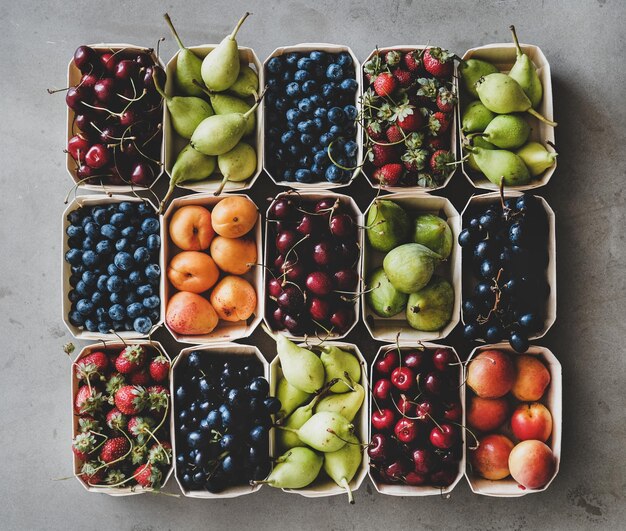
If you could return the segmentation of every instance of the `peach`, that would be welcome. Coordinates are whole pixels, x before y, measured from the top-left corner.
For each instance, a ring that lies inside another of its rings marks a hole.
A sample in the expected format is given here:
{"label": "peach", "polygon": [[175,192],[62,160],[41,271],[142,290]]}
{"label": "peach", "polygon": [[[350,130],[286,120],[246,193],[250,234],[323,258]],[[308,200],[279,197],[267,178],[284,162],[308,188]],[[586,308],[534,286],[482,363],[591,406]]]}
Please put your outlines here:
{"label": "peach", "polygon": [[493,480],[498,480],[506,478],[509,474],[509,455],[514,447],[512,441],[505,436],[500,434],[487,435],[480,439],[478,448],[470,452],[470,458],[473,469],[481,476],[486,479]]}
{"label": "peach", "polygon": [[180,208],[174,213],[169,223],[169,234],[173,243],[182,250],[189,251],[198,251],[208,249],[211,242],[215,234],[211,220],[212,219],[210,211],[203,207],[198,205],[188,205]]}
{"label": "peach", "polygon": [[551,413],[545,405],[536,402],[534,403],[520,404],[513,413],[511,419],[511,429],[515,437],[520,441],[534,439],[546,442],[551,435],[553,422]]}
{"label": "peach", "polygon": [[518,355],[515,359],[515,364],[517,372],[517,376],[511,390],[513,394],[518,400],[528,402],[540,400],[550,382],[551,378],[550,373],[545,365],[536,356],[528,355]]}
{"label": "peach", "polygon": [[507,421],[509,410],[509,405],[506,398],[500,398],[490,399],[473,396],[471,400],[467,413],[467,422],[471,428],[479,431],[486,432],[494,431]]}
{"label": "peach", "polygon": [[467,384],[480,398],[498,398],[507,394],[511,389],[515,380],[515,367],[511,359],[510,355],[500,350],[491,349],[482,351],[469,362],[469,367],[467,373]]}
{"label": "peach", "polygon": [[196,251],[184,251],[174,256],[171,261],[167,269],[167,275],[169,280],[177,290],[195,293],[201,293],[209,289],[217,282],[219,275],[219,271],[214,261],[211,257],[204,253]]}
{"label": "peach", "polygon": [[258,210],[256,206],[249,198],[242,196],[231,196],[225,198],[216,204],[212,212],[212,222],[213,228],[217,234],[229,238],[238,238],[248,233],[256,224],[258,217]]}
{"label": "peach", "polygon": [[551,449],[544,443],[538,440],[527,440],[519,443],[514,447],[509,456],[509,467],[511,475],[516,482],[529,489],[538,489],[544,487],[554,475],[556,468],[556,462]]}
{"label": "peach", "polygon": [[252,266],[257,260],[257,253],[256,244],[253,240],[245,238],[226,238],[222,236],[217,236],[212,242],[210,248],[210,252],[213,259],[219,268],[224,272],[237,275],[242,275],[249,271]]}
{"label": "peach", "polygon": [[200,295],[185,291],[180,291],[171,297],[167,305],[166,316],[166,322],[172,331],[184,335],[198,335],[209,334],[214,330],[218,323],[218,316],[215,310],[208,300]]}
{"label": "peach", "polygon": [[227,321],[235,322],[248,319],[255,311],[257,300],[255,289],[249,282],[241,277],[230,275],[225,277],[216,285],[211,294],[210,301],[220,319]]}

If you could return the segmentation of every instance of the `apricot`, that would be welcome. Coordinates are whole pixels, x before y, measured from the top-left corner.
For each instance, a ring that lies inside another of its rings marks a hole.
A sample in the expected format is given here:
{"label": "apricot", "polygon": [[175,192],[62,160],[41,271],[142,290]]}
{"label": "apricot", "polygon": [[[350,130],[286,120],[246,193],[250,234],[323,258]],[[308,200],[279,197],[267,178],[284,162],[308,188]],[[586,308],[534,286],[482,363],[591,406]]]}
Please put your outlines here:
{"label": "apricot", "polygon": [[491,480],[498,480],[503,479],[510,474],[509,467],[509,457],[514,447],[513,442],[505,436],[500,434],[491,434],[480,439],[478,448],[470,452],[470,460],[473,468],[481,477]]}
{"label": "apricot", "polygon": [[511,475],[516,482],[529,489],[538,489],[544,487],[554,475],[556,463],[552,450],[544,443],[538,440],[527,440],[519,443],[514,447],[509,456],[509,467]]}
{"label": "apricot", "polygon": [[515,364],[517,371],[517,376],[512,387],[511,392],[518,400],[529,402],[540,400],[551,380],[550,372],[541,360],[531,355],[520,355],[515,357]]}
{"label": "apricot", "polygon": [[205,253],[196,251],[183,251],[172,258],[167,269],[167,275],[169,280],[177,290],[195,293],[201,293],[211,288],[217,281],[219,277],[219,271],[213,259]]}
{"label": "apricot", "polygon": [[200,295],[185,291],[180,291],[171,297],[167,305],[166,316],[166,323],[171,330],[182,335],[198,335],[209,334],[214,330],[218,323],[218,316],[215,310],[209,301]]}
{"label": "apricot", "polygon": [[223,199],[216,204],[212,212],[212,225],[216,233],[227,238],[238,238],[246,234],[255,226],[258,216],[258,210],[256,206],[249,198],[242,196],[230,196]]}
{"label": "apricot", "polygon": [[210,248],[210,252],[213,259],[219,268],[224,272],[239,275],[243,275],[256,263],[257,257],[257,251],[255,241],[245,238],[226,238],[222,236],[217,236],[212,242]]}
{"label": "apricot", "polygon": [[511,389],[515,380],[516,373],[514,364],[509,354],[499,350],[486,350],[481,352],[470,361],[467,373],[467,385],[473,390],[475,394],[482,398],[498,398],[507,394]]}
{"label": "apricot", "polygon": [[489,432],[494,430],[504,424],[508,417],[509,409],[508,401],[504,398],[487,399],[475,396],[471,398],[469,407],[466,414],[467,422],[471,428],[484,432]]}
{"label": "apricot", "polygon": [[220,319],[227,321],[234,322],[248,319],[254,312],[256,308],[257,299],[254,287],[246,280],[238,276],[229,275],[223,278],[214,288],[210,297],[210,301]]}
{"label": "apricot", "polygon": [[198,205],[188,205],[180,208],[174,213],[169,223],[169,234],[173,243],[182,250],[189,251],[198,251],[208,249],[211,242],[215,235],[215,232],[212,225],[212,219],[211,212],[207,209]]}

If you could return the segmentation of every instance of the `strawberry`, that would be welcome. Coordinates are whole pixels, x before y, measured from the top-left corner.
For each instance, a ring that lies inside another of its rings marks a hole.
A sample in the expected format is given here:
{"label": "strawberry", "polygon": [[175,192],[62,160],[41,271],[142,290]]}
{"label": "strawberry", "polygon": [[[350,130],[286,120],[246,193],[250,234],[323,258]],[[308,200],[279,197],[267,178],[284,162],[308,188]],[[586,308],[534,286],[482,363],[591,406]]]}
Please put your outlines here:
{"label": "strawberry", "polygon": [[374,89],[377,94],[382,97],[390,96],[394,91],[397,87],[398,83],[395,77],[391,73],[383,72],[377,76],[374,82]]}
{"label": "strawberry", "polygon": [[381,127],[380,122],[374,121],[369,124],[366,129],[367,135],[369,138],[378,141],[382,140],[386,137]]}
{"label": "strawberry", "polygon": [[105,470],[99,462],[95,461],[90,461],[83,464],[79,477],[89,485],[95,485],[99,484],[103,481],[104,477]]}
{"label": "strawberry", "polygon": [[146,386],[151,382],[150,375],[145,368],[134,372],[130,374],[129,383],[133,385]]}
{"label": "strawberry", "polygon": [[366,74],[372,78],[376,77],[381,71],[383,64],[381,58],[377,52],[370,60],[366,61],[363,65],[363,69]]}
{"label": "strawberry", "polygon": [[438,173],[442,173],[450,169],[451,167],[449,164],[454,162],[454,158],[450,152],[446,150],[441,149],[434,152],[431,157],[430,162],[430,166],[433,171]]}
{"label": "strawberry", "polygon": [[456,95],[451,91],[444,87],[441,87],[437,93],[436,104],[439,110],[443,112],[452,112],[454,108],[458,101]]}
{"label": "strawberry", "polygon": [[413,78],[410,72],[406,70],[400,68],[396,68],[393,72],[394,77],[396,78],[400,86],[405,88],[410,86],[413,82]]}
{"label": "strawberry", "polygon": [[115,393],[114,398],[115,406],[123,413],[129,415],[135,415],[141,412],[146,405],[147,395],[145,388],[138,386],[126,385],[122,387]]}
{"label": "strawberry", "polygon": [[104,398],[97,388],[93,386],[91,388],[87,385],[83,385],[78,390],[75,396],[74,409],[77,414],[82,414],[87,413],[92,414],[100,411],[104,403]]}
{"label": "strawberry", "polygon": [[441,184],[439,177],[430,173],[426,172],[420,172],[417,177],[417,185],[422,187],[431,188]]}
{"label": "strawberry", "polygon": [[127,419],[125,415],[118,409],[114,407],[107,413],[106,418],[106,423],[112,430],[121,431],[127,424]]}
{"label": "strawberry", "polygon": [[144,364],[146,355],[142,345],[133,345],[125,348],[120,354],[116,361],[115,366],[118,372],[125,374],[130,373],[140,368]]}
{"label": "strawberry", "polygon": [[397,151],[394,146],[383,145],[377,144],[373,144],[370,149],[369,158],[373,165],[377,167],[381,167],[389,163],[393,162],[397,160]]}
{"label": "strawberry", "polygon": [[155,465],[167,465],[171,463],[172,455],[172,448],[170,443],[166,442],[162,442],[152,446],[148,453],[148,463]]}
{"label": "strawberry", "polygon": [[120,388],[126,384],[125,378],[121,373],[115,372],[110,375],[108,380],[105,385],[106,392],[110,395],[114,395]]}
{"label": "strawberry", "polygon": [[130,443],[126,437],[114,437],[106,440],[102,447],[100,454],[100,459],[105,463],[110,463],[123,457],[130,451]]}
{"label": "strawberry", "polygon": [[160,385],[155,385],[147,388],[148,398],[148,407],[150,411],[154,411],[159,412],[166,409],[168,406],[170,395],[169,391],[164,387]]}
{"label": "strawberry", "polygon": [[158,468],[148,463],[138,466],[133,475],[139,485],[145,488],[154,487],[158,488],[162,479],[162,474]]}
{"label": "strawberry", "polygon": [[91,379],[95,376],[103,377],[109,366],[109,359],[105,353],[98,351],[99,352],[94,352],[82,358],[75,363],[75,371],[76,377],[80,380],[84,380]]}
{"label": "strawberry", "polygon": [[418,82],[419,87],[416,93],[418,97],[420,102],[425,103],[434,102],[436,101],[438,92],[442,85],[437,79],[433,78],[418,78],[417,82]]}
{"label": "strawberry", "polygon": [[424,132],[413,132],[406,136],[405,140],[405,144],[408,149],[413,149],[423,147],[426,136]]}
{"label": "strawberry", "polygon": [[165,381],[169,377],[170,362],[164,355],[160,354],[151,360],[149,367],[149,371],[150,375],[154,381],[159,382]]}
{"label": "strawberry", "polygon": [[395,163],[391,163],[383,166],[377,169],[373,174],[373,178],[380,184],[384,186],[394,186],[398,184],[403,175],[403,168],[402,164]]}
{"label": "strawberry", "polygon": [[387,140],[391,143],[397,143],[401,141],[405,138],[405,134],[400,127],[396,125],[391,125],[386,131],[386,136]]}
{"label": "strawberry", "polygon": [[144,444],[133,444],[131,451],[130,459],[132,464],[137,465],[147,462],[146,461],[148,453],[148,447]]}
{"label": "strawberry", "polygon": [[122,470],[116,469],[110,469],[104,479],[104,483],[107,485],[118,485],[123,482],[126,476]]}
{"label": "strawberry", "polygon": [[399,64],[402,58],[402,56],[400,52],[396,50],[389,50],[385,55],[385,61],[388,66],[395,66]]}
{"label": "strawberry", "polygon": [[406,53],[403,58],[404,64],[410,72],[415,72],[421,67],[422,63],[422,54],[418,50],[414,50]]}
{"label": "strawberry", "polygon": [[90,415],[84,415],[79,417],[78,422],[78,428],[81,433],[86,433],[92,431],[99,432],[100,428],[100,422]]}
{"label": "strawberry", "polygon": [[449,149],[449,138],[445,137],[429,137],[427,144],[430,149],[434,151],[441,149]]}
{"label": "strawberry", "polygon": [[86,461],[89,453],[93,451],[96,444],[95,437],[90,433],[80,433],[72,440],[72,450],[76,457],[82,461]]}
{"label": "strawberry", "polygon": [[451,77],[453,69],[453,63],[454,55],[447,51],[437,47],[433,47],[425,50],[423,57],[423,62],[425,70],[435,77],[446,79]]}
{"label": "strawberry", "polygon": [[433,136],[438,136],[446,132],[449,128],[451,120],[451,115],[439,111],[434,113],[429,117],[429,121],[428,126],[430,131]]}
{"label": "strawberry", "polygon": [[423,123],[423,118],[419,112],[414,112],[407,115],[403,118],[399,118],[396,122],[399,127],[405,132],[414,132],[418,130],[422,127]]}
{"label": "strawberry", "polygon": [[150,435],[150,433],[156,424],[154,420],[150,417],[146,417],[134,416],[129,420],[127,428],[130,435],[136,438],[140,444],[144,443]]}
{"label": "strawberry", "polygon": [[427,150],[419,148],[417,149],[410,149],[405,152],[402,157],[402,160],[406,169],[414,172],[418,171],[424,168],[427,163],[429,154]]}

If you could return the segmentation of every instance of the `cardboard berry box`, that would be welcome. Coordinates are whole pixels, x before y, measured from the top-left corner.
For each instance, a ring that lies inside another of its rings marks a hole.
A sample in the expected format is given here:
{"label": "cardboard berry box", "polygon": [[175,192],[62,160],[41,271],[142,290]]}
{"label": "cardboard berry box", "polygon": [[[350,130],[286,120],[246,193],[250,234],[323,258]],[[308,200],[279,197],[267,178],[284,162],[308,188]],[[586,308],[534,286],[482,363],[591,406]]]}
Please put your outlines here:
{"label": "cardboard berry box", "polygon": [[[256,149],[257,159],[256,172],[246,181],[238,182],[228,181],[224,188],[225,192],[237,192],[250,189],[259,176],[263,168],[263,117],[260,104],[255,112],[256,124],[252,145]],[[172,127],[170,114],[166,103],[164,103],[164,159],[165,169],[170,176],[178,155],[183,148],[187,145],[188,141],[178,136]],[[216,165],[215,173],[207,180],[195,182],[191,181],[180,183],[178,187],[198,192],[215,192],[221,184],[222,175]],[[250,66],[257,74],[259,78],[259,94],[263,89],[264,85],[262,65],[253,49],[247,47],[239,46],[239,57],[241,62]],[[168,96],[181,96],[175,90],[174,77],[177,67],[178,51],[167,64],[166,69],[167,78],[165,86],[165,91]],[[216,44],[205,44],[187,47],[199,57],[203,58],[218,45]],[[249,142],[244,136],[244,141]]]}

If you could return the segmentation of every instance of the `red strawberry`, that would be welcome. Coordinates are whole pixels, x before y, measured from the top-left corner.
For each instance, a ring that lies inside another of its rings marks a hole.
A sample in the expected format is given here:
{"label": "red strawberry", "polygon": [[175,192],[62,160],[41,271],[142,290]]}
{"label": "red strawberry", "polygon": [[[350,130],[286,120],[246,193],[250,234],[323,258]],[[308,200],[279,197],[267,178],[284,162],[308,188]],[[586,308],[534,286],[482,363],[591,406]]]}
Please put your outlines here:
{"label": "red strawberry", "polygon": [[437,78],[450,78],[453,70],[453,63],[454,55],[447,51],[437,47],[433,47],[425,50],[423,57],[423,62],[425,70]]}
{"label": "red strawberry", "polygon": [[414,50],[406,53],[403,58],[404,63],[406,67],[409,71],[414,72],[420,68],[422,64],[422,59],[421,54],[418,50]]}
{"label": "red strawberry", "polygon": [[406,136],[400,127],[393,125],[388,128],[386,132],[386,136],[387,140],[391,143],[397,143],[403,140]]}
{"label": "red strawberry", "polygon": [[151,417],[147,417],[133,416],[128,422],[128,431],[130,435],[138,439],[139,442],[142,443],[146,441],[155,425],[155,421]]}
{"label": "red strawberry", "polygon": [[125,374],[131,373],[141,367],[145,361],[145,351],[141,345],[133,345],[125,348],[120,354],[116,361],[115,366],[118,372]]}
{"label": "red strawberry", "polygon": [[151,382],[150,375],[145,368],[134,372],[130,374],[129,383],[133,385],[146,386]]}
{"label": "red strawberry", "polygon": [[104,399],[101,392],[96,387],[92,385],[90,390],[89,385],[83,385],[78,390],[75,396],[74,409],[77,414],[89,413],[90,414],[99,412],[104,402]]}
{"label": "red strawberry", "polygon": [[408,114],[405,116],[397,119],[396,124],[405,132],[413,132],[418,130],[422,127],[423,123],[423,118],[421,114],[416,110],[412,114]]}
{"label": "red strawberry", "polygon": [[102,447],[100,454],[100,459],[105,463],[110,463],[121,458],[129,452],[130,448],[130,443],[126,437],[114,437],[106,440]]}
{"label": "red strawberry", "polygon": [[170,394],[168,390],[164,387],[160,385],[156,385],[147,388],[148,396],[148,407],[150,411],[156,411],[158,412],[166,409],[168,406]]}
{"label": "red strawberry", "polygon": [[152,359],[149,365],[149,369],[150,375],[154,381],[159,382],[165,381],[168,377],[169,374],[170,364],[169,360],[161,354],[160,355]]}
{"label": "red strawberry", "polygon": [[172,447],[170,443],[165,441],[158,444],[154,444],[151,448],[148,453],[148,463],[155,465],[166,465],[171,462],[172,454]]}
{"label": "red strawberry", "polygon": [[115,393],[114,398],[115,406],[123,413],[129,415],[135,415],[142,411],[146,405],[147,395],[146,391],[143,387],[131,385],[127,385],[122,387]]}
{"label": "red strawberry", "polygon": [[102,482],[103,478],[104,478],[105,470],[99,462],[95,461],[90,461],[85,463],[84,463],[81,469],[81,473],[79,477],[89,485],[96,485]]}
{"label": "red strawberry", "polygon": [[432,135],[438,136],[446,132],[449,128],[451,120],[451,115],[439,111],[432,114],[429,118],[429,129]]}
{"label": "red strawberry", "polygon": [[132,464],[137,465],[141,464],[146,462],[146,460],[148,453],[148,447],[144,444],[133,444],[131,451],[130,460]]}
{"label": "red strawberry", "polygon": [[100,424],[98,420],[94,419],[94,417],[90,415],[84,415],[79,417],[78,422],[78,428],[81,433],[86,433],[92,431],[98,432],[100,429]]}
{"label": "red strawberry", "polygon": [[106,391],[109,395],[114,395],[122,386],[126,384],[125,378],[122,374],[115,372],[110,375],[105,385]]}
{"label": "red strawberry", "polygon": [[91,379],[94,376],[103,376],[108,368],[109,366],[109,359],[105,353],[98,351],[99,352],[94,352],[82,358],[75,363],[75,373],[77,378],[81,380]]}
{"label": "red strawberry", "polygon": [[443,112],[452,112],[458,100],[455,94],[449,90],[444,87],[441,87],[438,92],[436,102],[438,109]]}
{"label": "red strawberry", "polygon": [[159,487],[162,479],[162,474],[158,468],[148,463],[138,466],[133,475],[139,485],[145,488],[154,487]]}
{"label": "red strawberry", "polygon": [[382,167],[377,169],[373,174],[373,178],[380,184],[386,186],[394,186],[398,184],[403,175],[403,168],[402,164],[394,163],[390,163],[392,164],[387,164]]}
{"label": "red strawberry", "polygon": [[394,76],[390,73],[386,72],[383,72],[377,76],[374,82],[374,89],[377,94],[382,97],[390,96],[394,91],[397,87],[398,82]]}
{"label": "red strawberry", "polygon": [[427,150],[423,149],[409,149],[402,155],[402,160],[406,169],[411,172],[416,172],[424,168],[428,162],[428,158],[429,154]]}
{"label": "red strawberry", "polygon": [[78,459],[84,461],[88,458],[88,454],[92,452],[96,444],[95,437],[90,433],[80,433],[72,440],[72,450]]}
{"label": "red strawberry", "polygon": [[113,430],[121,431],[127,424],[127,420],[125,415],[118,409],[114,407],[107,413],[106,418],[106,424]]}
{"label": "red strawberry", "polygon": [[447,171],[451,168],[450,163],[454,162],[454,158],[450,152],[446,150],[436,150],[432,155],[430,161],[430,166],[433,171],[440,173]]}
{"label": "red strawberry", "polygon": [[385,139],[384,131],[383,131],[379,122],[372,122],[367,126],[366,130],[368,137],[374,140],[379,141]]}
{"label": "red strawberry", "polygon": [[402,56],[400,52],[396,50],[389,50],[385,55],[385,61],[387,65],[391,66],[395,66],[399,64],[402,58]]}
{"label": "red strawberry", "polygon": [[434,151],[441,149],[449,149],[449,138],[445,136],[440,137],[429,137],[427,144],[430,149]]}
{"label": "red strawberry", "polygon": [[397,151],[394,146],[383,145],[377,144],[373,144],[369,154],[369,158],[373,165],[377,167],[381,167],[388,163],[395,162],[398,156]]}
{"label": "red strawberry", "polygon": [[401,87],[408,87],[413,83],[413,78],[410,72],[406,70],[400,68],[396,68],[393,72],[394,77],[396,78]]}

